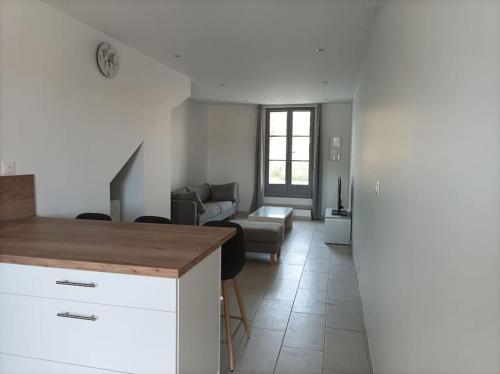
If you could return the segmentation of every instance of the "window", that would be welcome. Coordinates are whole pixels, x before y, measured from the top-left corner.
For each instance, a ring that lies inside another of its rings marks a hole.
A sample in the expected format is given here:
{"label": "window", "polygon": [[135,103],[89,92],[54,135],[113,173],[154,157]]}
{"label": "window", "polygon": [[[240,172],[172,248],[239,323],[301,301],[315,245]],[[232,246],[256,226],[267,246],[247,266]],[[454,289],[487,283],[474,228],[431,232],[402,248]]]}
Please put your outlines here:
{"label": "window", "polygon": [[266,109],[266,186],[265,195],[271,197],[312,198],[312,139],[315,108],[297,108],[271,109]]}

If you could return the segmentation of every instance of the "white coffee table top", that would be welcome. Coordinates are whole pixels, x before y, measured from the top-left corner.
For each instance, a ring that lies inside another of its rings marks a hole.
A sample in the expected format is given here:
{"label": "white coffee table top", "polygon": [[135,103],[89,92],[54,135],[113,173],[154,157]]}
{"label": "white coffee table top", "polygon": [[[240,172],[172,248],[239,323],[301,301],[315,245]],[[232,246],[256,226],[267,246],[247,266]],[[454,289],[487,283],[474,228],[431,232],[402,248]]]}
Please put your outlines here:
{"label": "white coffee table top", "polygon": [[283,219],[287,217],[289,215],[293,213],[293,208],[285,207],[279,207],[263,206],[248,216],[251,217],[272,218]]}

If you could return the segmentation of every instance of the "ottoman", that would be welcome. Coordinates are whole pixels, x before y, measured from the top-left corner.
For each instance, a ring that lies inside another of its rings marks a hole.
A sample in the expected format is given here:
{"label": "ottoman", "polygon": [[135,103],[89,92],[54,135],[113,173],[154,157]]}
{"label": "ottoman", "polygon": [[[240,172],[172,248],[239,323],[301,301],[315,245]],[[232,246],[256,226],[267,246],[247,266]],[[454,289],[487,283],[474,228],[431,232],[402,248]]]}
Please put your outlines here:
{"label": "ottoman", "polygon": [[270,263],[274,265],[281,253],[281,247],[283,239],[283,227],[281,223],[262,222],[258,222],[238,219],[230,221],[238,224],[242,227],[244,235],[245,249],[248,252],[253,252],[269,254],[270,256]]}

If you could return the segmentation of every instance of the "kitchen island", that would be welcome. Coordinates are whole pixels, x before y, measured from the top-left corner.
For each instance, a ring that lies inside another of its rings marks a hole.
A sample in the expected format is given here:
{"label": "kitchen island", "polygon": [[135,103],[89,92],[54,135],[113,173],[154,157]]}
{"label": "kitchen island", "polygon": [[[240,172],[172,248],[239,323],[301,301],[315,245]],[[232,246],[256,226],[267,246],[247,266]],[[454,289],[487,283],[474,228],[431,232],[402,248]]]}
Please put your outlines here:
{"label": "kitchen island", "polygon": [[33,216],[0,222],[0,373],[17,374],[69,374],[114,373],[163,374],[186,373],[215,374],[219,372],[220,270],[220,246],[235,234],[232,229],[169,225],[161,225],[46,218]]}

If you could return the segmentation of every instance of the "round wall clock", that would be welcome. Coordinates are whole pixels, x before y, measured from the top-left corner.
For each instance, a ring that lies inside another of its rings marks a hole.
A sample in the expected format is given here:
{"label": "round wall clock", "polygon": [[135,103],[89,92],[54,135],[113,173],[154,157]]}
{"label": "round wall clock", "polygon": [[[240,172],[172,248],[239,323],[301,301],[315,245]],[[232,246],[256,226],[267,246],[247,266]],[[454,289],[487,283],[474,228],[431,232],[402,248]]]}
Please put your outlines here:
{"label": "round wall clock", "polygon": [[110,44],[104,42],[99,45],[97,52],[97,62],[100,70],[103,75],[108,78],[111,78],[115,76],[119,68],[119,58],[117,53],[114,47]]}

